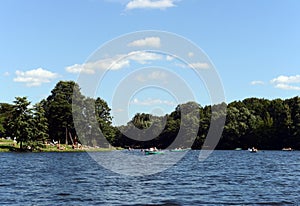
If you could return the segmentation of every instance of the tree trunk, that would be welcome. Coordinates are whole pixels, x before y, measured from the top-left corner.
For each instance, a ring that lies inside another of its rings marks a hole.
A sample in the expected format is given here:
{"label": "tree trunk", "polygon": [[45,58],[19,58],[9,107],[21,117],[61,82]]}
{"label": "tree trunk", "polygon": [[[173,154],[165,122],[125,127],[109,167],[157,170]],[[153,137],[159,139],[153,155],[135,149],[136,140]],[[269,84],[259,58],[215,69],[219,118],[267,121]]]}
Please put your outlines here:
{"label": "tree trunk", "polygon": [[68,133],[67,135],[68,131],[66,126],[66,132],[65,130],[66,136],[65,144],[68,145]]}

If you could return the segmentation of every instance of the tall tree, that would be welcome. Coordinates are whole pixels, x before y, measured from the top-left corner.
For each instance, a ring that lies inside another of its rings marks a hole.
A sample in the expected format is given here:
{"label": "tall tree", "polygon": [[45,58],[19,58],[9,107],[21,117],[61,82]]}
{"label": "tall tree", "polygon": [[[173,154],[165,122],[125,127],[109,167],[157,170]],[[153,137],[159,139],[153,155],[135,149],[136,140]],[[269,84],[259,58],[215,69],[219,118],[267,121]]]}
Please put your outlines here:
{"label": "tall tree", "polygon": [[9,121],[13,118],[12,117],[13,105],[6,103],[0,103],[0,137],[9,137],[10,135],[6,133],[8,132],[9,134],[9,130],[7,130]]}
{"label": "tall tree", "polygon": [[108,141],[112,144],[114,141],[115,143],[116,130],[117,129],[112,126],[112,121],[111,110],[106,102],[102,99],[98,97],[95,101],[95,112],[96,118],[102,133],[104,137]]}
{"label": "tall tree", "polygon": [[290,129],[291,135],[288,141],[288,142],[291,147],[292,144],[295,149],[300,149],[300,97],[298,96],[293,98],[292,98],[285,101],[289,106],[291,114],[291,118],[292,122]]}
{"label": "tall tree", "polygon": [[46,118],[48,119],[49,127],[49,134],[51,139],[65,143],[66,141],[66,131],[71,134],[72,137],[75,137],[76,133],[74,126],[72,112],[72,101],[81,102],[85,98],[81,95],[79,85],[72,81],[61,81],[56,84],[55,88],[51,91],[51,95],[47,97],[46,103],[44,106],[46,113]]}
{"label": "tall tree", "polygon": [[274,99],[276,100],[272,100],[268,108],[271,118],[272,116],[273,122],[272,129],[269,133],[269,136],[272,136],[272,147],[275,149],[281,149],[285,144],[285,143],[284,139],[290,137],[290,130],[292,122],[291,119],[291,115],[289,106],[282,100],[280,99]]}
{"label": "tall tree", "polygon": [[83,100],[81,105],[77,103],[78,109],[73,106],[73,113],[75,116],[74,122],[76,126],[77,132],[79,139],[82,143],[86,145],[104,147],[108,146],[107,142],[111,138],[113,138],[111,132],[112,127],[111,124],[110,109],[105,101],[99,98],[95,99],[88,97]]}
{"label": "tall tree", "polygon": [[32,133],[33,131],[32,146],[35,147],[40,146],[49,138],[48,129],[48,121],[46,117],[45,116],[45,111],[42,105],[42,103],[38,103],[34,105],[33,110],[33,117],[31,122],[32,124]]}
{"label": "tall tree", "polygon": [[20,143],[20,149],[23,149],[23,143],[29,142],[33,135],[32,130],[31,117],[32,119],[32,110],[27,107],[31,104],[30,103],[26,97],[16,97],[16,99],[14,102],[14,107],[12,113],[12,118],[9,124],[10,129],[11,133],[11,137],[15,137],[17,142]]}

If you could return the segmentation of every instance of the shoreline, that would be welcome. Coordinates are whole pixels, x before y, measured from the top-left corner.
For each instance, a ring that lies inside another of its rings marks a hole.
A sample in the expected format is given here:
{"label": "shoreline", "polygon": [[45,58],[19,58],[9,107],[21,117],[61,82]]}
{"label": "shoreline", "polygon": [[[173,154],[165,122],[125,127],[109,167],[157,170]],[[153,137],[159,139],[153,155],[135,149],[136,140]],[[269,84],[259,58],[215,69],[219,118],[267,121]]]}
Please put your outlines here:
{"label": "shoreline", "polygon": [[29,152],[34,153],[55,152],[59,153],[68,152],[106,152],[120,150],[124,149],[122,148],[114,148],[116,147],[107,148],[93,147],[83,146],[80,148],[72,148],[72,145],[70,145],[60,144],[59,148],[55,145],[43,145],[43,147],[41,147],[35,150],[25,149],[21,150],[19,147],[19,144],[17,144],[12,140],[0,139],[0,153],[3,152],[8,152],[25,153]]}
{"label": "shoreline", "polygon": [[[107,148],[84,146],[84,145],[79,148],[72,148],[72,145],[70,145],[60,144],[59,149],[57,145],[50,145],[48,144],[35,150],[26,149],[20,150],[19,145],[12,140],[2,139],[0,139],[0,153],[4,152],[21,153],[43,153],[48,152],[63,153],[84,152],[108,152],[122,150],[126,150],[126,148],[115,147]],[[298,151],[300,150],[294,149],[288,150],[284,150],[285,148],[281,149],[260,149],[259,152],[268,151],[280,151],[287,152]],[[234,149],[215,149],[213,150],[222,151],[247,151],[247,149],[238,149],[240,150]],[[198,151],[204,150],[204,151],[209,149],[190,149],[193,150],[200,150]],[[166,149],[164,150],[168,150],[170,149]]]}

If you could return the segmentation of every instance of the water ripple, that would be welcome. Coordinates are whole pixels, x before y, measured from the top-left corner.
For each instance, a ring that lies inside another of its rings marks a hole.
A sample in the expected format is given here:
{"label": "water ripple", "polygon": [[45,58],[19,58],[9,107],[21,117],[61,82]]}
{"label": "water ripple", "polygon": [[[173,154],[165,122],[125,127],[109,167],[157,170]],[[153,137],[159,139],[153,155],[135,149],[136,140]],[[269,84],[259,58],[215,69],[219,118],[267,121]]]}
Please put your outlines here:
{"label": "water ripple", "polygon": [[[126,205],[130,206],[147,205],[172,205],[176,206],[183,205],[297,205],[300,201],[300,167],[299,160],[300,152],[265,151],[254,154],[244,151],[215,151],[206,161],[198,162],[199,151],[190,151],[180,162],[169,169],[157,174],[134,177],[116,174],[100,166],[86,153],[0,153],[1,166],[0,191],[0,205]],[[139,152],[140,157],[143,158]]]}

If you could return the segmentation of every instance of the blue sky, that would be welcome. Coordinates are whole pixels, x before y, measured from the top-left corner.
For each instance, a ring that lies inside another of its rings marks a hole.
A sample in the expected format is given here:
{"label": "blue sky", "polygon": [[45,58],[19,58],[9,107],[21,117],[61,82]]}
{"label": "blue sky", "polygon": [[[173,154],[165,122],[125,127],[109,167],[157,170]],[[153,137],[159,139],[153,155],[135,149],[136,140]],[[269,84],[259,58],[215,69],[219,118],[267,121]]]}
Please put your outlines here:
{"label": "blue sky", "polygon": [[[25,0],[0,0],[0,67],[1,95],[0,102],[12,102],[16,96],[26,96],[34,103],[46,98],[59,80],[72,80],[77,81],[79,73],[72,70],[78,65],[83,65],[90,55],[102,45],[111,40],[125,34],[143,30],[160,30],[174,33],[188,39],[193,42],[206,53],[214,65],[222,81],[225,93],[226,102],[243,99],[249,97],[258,97],[271,99],[278,98],[289,98],[300,94],[300,29],[299,25],[300,17],[300,2],[296,0],[225,0],[104,0]],[[169,112],[173,110],[177,102],[175,97],[166,92],[151,90],[137,93],[131,97],[129,105],[130,109],[129,116],[136,112],[150,112],[158,108],[164,112]],[[177,73],[188,82],[194,82],[193,91],[199,94],[195,98],[200,104],[204,105],[209,103],[201,82],[199,82],[199,92],[195,90],[197,83],[189,73]],[[111,105],[111,100],[107,92],[103,91],[100,95]],[[153,72],[151,75],[163,76],[163,74]],[[119,79],[112,74],[110,79]],[[119,71],[118,75],[124,75],[124,71]],[[107,81],[105,88],[109,88],[109,81]]]}

